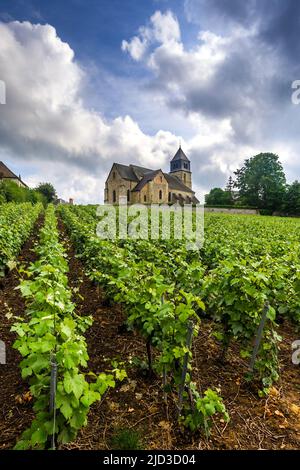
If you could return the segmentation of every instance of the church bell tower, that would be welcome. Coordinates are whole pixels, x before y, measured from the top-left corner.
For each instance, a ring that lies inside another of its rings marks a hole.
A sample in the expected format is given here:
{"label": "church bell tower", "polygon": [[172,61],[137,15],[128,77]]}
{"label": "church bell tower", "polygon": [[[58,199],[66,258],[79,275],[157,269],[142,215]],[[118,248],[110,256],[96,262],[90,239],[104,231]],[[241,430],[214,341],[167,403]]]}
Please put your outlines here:
{"label": "church bell tower", "polygon": [[183,182],[188,188],[192,189],[192,176],[190,164],[190,161],[182,150],[181,145],[173,158],[170,163],[170,175],[175,176]]}

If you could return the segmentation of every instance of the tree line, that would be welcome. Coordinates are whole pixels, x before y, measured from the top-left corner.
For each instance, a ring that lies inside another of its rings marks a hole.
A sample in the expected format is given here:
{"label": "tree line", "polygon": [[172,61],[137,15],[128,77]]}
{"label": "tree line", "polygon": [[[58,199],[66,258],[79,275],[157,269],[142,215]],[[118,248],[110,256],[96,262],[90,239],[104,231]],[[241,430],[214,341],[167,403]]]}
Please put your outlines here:
{"label": "tree line", "polygon": [[271,214],[274,212],[279,212],[288,215],[300,215],[300,182],[296,180],[291,184],[287,184],[286,177],[278,155],[271,153],[261,153],[245,160],[243,166],[234,172],[234,176],[230,176],[226,188],[214,188],[205,197],[205,203],[209,206],[225,206],[252,207],[261,210],[262,213]]}
{"label": "tree line", "polygon": [[55,189],[51,183],[41,183],[34,189],[29,188],[20,186],[11,180],[0,180],[0,203],[13,202],[21,203],[22,202],[32,202],[33,204],[41,202],[45,205],[55,201],[57,197]]}

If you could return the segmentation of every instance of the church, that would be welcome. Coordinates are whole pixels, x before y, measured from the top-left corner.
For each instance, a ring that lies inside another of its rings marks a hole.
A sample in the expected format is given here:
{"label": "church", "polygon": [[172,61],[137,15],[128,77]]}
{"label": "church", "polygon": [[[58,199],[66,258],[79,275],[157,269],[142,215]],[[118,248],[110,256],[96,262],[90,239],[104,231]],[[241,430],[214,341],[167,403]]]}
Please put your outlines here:
{"label": "church", "polygon": [[128,204],[142,203],[143,204],[170,204],[174,203],[185,204],[195,204],[199,202],[192,188],[192,178],[191,165],[190,161],[180,146],[170,163],[170,173],[165,173],[160,169],[154,170],[134,165],[125,165],[117,163],[113,164],[105,184],[104,202],[107,204],[117,204],[122,201],[127,200]]}

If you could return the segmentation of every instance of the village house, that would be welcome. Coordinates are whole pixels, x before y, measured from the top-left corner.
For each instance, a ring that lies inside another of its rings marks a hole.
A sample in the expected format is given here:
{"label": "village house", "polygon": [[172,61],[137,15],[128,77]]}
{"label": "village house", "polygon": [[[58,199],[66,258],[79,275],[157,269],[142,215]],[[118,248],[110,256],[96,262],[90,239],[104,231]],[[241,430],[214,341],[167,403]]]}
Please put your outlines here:
{"label": "village house", "polygon": [[19,186],[25,188],[29,187],[22,181],[20,174],[19,176],[18,176],[13,173],[1,160],[0,163],[0,182],[9,180],[14,182]]}
{"label": "village house", "polygon": [[104,202],[108,204],[118,204],[126,199],[128,204],[140,203],[147,204],[160,204],[175,203],[184,204],[199,203],[192,188],[192,176],[190,160],[187,157],[180,146],[170,163],[170,173],[165,173],[160,169],[155,170],[142,167],[135,165],[125,165],[117,163],[113,164],[105,184]]}

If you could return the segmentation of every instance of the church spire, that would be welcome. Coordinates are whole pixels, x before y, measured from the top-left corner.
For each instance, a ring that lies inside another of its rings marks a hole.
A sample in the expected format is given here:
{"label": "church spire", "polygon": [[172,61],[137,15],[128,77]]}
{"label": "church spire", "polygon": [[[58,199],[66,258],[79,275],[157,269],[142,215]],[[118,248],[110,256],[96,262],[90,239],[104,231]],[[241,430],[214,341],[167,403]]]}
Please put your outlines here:
{"label": "church spire", "polygon": [[181,147],[181,141],[179,142],[179,148],[170,163],[170,174],[177,177],[179,179],[187,186],[191,189],[192,185],[191,176],[191,170],[190,161],[183,151]]}

